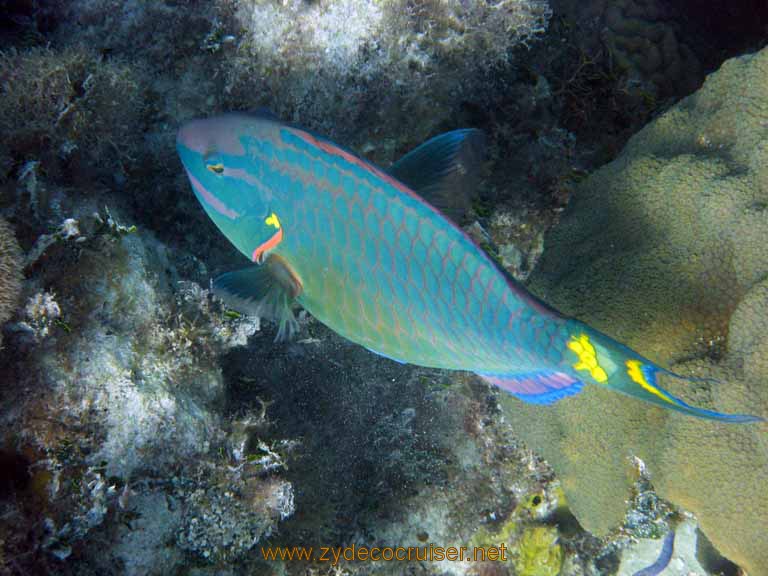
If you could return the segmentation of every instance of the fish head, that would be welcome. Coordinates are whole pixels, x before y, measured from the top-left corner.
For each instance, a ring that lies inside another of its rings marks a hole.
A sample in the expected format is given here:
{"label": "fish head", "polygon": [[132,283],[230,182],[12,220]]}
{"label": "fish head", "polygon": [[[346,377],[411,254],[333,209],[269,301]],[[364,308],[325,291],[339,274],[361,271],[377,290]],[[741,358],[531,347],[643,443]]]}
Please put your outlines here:
{"label": "fish head", "polygon": [[259,263],[282,241],[283,228],[278,215],[279,210],[273,191],[260,181],[261,150],[274,140],[279,129],[279,123],[271,117],[241,114],[227,114],[221,116],[193,120],[180,127],[177,136],[177,150],[195,195],[209,216],[226,237],[249,259]]}

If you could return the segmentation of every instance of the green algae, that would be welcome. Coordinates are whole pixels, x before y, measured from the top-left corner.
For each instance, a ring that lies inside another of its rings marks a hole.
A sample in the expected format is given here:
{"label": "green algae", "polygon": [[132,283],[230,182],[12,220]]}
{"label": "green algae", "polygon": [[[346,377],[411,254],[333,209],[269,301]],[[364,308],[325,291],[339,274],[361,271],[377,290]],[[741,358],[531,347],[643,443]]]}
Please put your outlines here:
{"label": "green algae", "polygon": [[547,503],[554,504],[554,510],[549,508],[548,516],[552,518],[564,515],[567,511],[564,493],[560,485],[553,485],[550,490],[537,490],[527,494],[521,499],[508,519],[495,527],[483,526],[476,531],[468,543],[469,547],[491,548],[505,546],[508,551],[506,559],[509,568],[514,567],[515,573],[521,576],[555,576],[560,573],[564,559],[564,550],[560,543],[560,527],[541,523],[542,508],[547,508]]}
{"label": "green algae", "polygon": [[556,576],[560,573],[563,562],[563,548],[558,542],[558,532],[556,528],[548,526],[535,526],[525,529],[517,545],[516,556],[514,563],[518,576]]}
{"label": "green algae", "polygon": [[[474,534],[469,543],[469,547],[479,547],[487,549],[504,545],[509,551],[508,562],[514,565],[516,572],[519,576],[557,576],[562,568],[564,553],[559,541],[558,529],[552,526],[535,524],[531,525],[523,525],[518,518],[516,510],[514,517],[505,522],[496,530],[482,527]],[[517,508],[526,510],[526,505],[522,505]],[[529,496],[528,500],[532,500],[536,495]]]}
{"label": "green algae", "polygon": [[511,540],[518,530],[519,522],[515,519],[511,519],[501,525],[498,530],[494,531],[482,526],[472,537],[469,543],[469,547],[480,547],[485,548],[494,547],[498,547],[502,544],[508,547]]}

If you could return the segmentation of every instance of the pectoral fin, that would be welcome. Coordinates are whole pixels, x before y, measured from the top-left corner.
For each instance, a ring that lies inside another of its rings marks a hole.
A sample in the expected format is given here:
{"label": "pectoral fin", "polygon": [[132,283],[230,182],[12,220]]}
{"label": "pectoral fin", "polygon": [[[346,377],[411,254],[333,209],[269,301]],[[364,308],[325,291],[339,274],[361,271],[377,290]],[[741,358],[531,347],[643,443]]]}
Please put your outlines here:
{"label": "pectoral fin", "polygon": [[273,253],[266,260],[263,265],[253,266],[245,269],[224,274],[215,279],[213,283],[213,292],[232,308],[242,313],[276,321],[279,326],[276,341],[288,338],[297,331],[298,325],[291,308],[293,301],[301,294],[302,288],[301,280],[285,259]]}

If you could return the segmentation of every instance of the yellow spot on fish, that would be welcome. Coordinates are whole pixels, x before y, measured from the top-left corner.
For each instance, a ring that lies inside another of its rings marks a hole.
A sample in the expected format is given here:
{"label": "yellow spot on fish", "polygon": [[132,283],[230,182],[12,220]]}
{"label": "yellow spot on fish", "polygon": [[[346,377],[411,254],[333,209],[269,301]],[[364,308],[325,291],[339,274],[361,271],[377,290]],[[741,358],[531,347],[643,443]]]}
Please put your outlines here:
{"label": "yellow spot on fish", "polygon": [[217,174],[222,174],[224,170],[224,165],[221,163],[217,163],[215,164],[207,164],[206,166],[208,170]]}
{"label": "yellow spot on fish", "polygon": [[587,370],[595,381],[601,383],[606,382],[608,377],[604,369],[599,365],[595,349],[587,335],[582,334],[577,337],[573,336],[566,346],[578,356],[579,361],[573,365],[576,370]]}
{"label": "yellow spot on fish", "polygon": [[265,219],[265,224],[273,226],[279,230],[281,226],[278,218],[276,214],[273,212],[269,217]]}
{"label": "yellow spot on fish", "polygon": [[647,381],[647,380],[641,369],[642,363],[636,360],[627,360],[626,365],[628,369],[627,373],[632,380],[649,392],[670,403],[675,403],[668,395]]}

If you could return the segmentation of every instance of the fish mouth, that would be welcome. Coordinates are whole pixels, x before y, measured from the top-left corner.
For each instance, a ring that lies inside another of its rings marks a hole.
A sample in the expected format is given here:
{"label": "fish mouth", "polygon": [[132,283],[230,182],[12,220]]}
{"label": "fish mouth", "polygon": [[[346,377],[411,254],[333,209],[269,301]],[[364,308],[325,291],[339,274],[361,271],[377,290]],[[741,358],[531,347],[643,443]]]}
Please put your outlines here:
{"label": "fish mouth", "polygon": [[283,229],[281,227],[266,241],[257,247],[252,254],[252,261],[258,264],[263,264],[269,254],[283,239]]}

